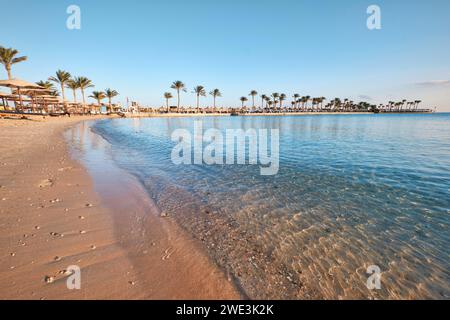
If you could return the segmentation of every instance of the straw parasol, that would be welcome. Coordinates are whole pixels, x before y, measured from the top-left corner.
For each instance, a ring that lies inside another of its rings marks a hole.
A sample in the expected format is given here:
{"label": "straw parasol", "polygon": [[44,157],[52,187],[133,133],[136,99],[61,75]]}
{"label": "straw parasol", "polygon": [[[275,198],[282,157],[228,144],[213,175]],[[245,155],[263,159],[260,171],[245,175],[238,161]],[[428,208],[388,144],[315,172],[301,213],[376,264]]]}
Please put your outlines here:
{"label": "straw parasol", "polygon": [[6,99],[10,97],[12,95],[8,94],[5,94],[7,93],[0,92],[0,97],[2,100],[3,105],[6,111],[6,105],[7,107],[6,100]]}
{"label": "straw parasol", "polygon": [[[32,108],[34,112],[35,106],[36,105],[37,106],[38,105],[37,100],[37,98],[43,95],[47,95],[53,91],[54,90],[42,88],[34,88],[32,89],[25,89],[21,90],[21,94],[31,97],[32,101]],[[12,92],[17,94],[16,90]]]}
{"label": "straw parasol", "polygon": [[22,89],[46,89],[34,83],[29,82],[19,79],[10,79],[8,80],[0,80],[0,86],[11,88],[11,89],[16,88],[19,96],[20,106],[22,107],[23,100],[22,102],[21,88]]}

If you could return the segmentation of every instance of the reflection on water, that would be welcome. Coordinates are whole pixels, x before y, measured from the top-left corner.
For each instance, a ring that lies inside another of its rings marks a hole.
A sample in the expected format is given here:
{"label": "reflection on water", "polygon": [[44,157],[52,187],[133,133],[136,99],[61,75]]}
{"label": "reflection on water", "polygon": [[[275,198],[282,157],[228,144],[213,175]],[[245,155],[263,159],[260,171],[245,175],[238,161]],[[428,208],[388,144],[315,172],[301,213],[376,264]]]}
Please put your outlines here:
{"label": "reflection on water", "polygon": [[[368,115],[253,117],[220,117],[202,118],[204,129],[271,128],[280,129],[280,172],[274,176],[260,176],[258,166],[240,165],[209,166],[205,165],[174,166],[169,158],[174,143],[169,140],[171,132],[180,128],[192,129],[195,118],[122,119],[98,121],[93,128],[111,143],[110,151],[115,163],[140,179],[160,208],[201,241],[218,264],[232,274],[250,298],[450,298],[449,254],[450,250],[449,216],[450,210],[450,115]],[[368,290],[366,269],[371,265],[378,265],[382,270],[381,290]]]}

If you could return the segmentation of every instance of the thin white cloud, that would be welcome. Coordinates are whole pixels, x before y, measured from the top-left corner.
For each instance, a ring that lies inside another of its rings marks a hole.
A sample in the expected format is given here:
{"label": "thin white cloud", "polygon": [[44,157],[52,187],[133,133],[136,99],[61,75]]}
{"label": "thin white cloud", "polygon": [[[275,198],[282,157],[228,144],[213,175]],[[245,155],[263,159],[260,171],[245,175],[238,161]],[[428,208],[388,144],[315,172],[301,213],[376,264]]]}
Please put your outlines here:
{"label": "thin white cloud", "polygon": [[450,85],[450,80],[432,80],[428,81],[416,83],[416,85],[423,86],[439,86]]}
{"label": "thin white cloud", "polygon": [[372,97],[371,97],[367,95],[359,95],[358,98],[362,100],[371,101],[373,100]]}

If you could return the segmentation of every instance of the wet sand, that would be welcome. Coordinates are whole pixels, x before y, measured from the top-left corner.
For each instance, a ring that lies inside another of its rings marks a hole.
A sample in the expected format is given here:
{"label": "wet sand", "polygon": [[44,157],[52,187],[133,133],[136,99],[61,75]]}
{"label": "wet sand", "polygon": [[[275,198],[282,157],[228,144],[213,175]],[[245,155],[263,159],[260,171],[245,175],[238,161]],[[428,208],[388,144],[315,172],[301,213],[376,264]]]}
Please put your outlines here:
{"label": "wet sand", "polygon": [[[157,208],[134,178],[117,169],[113,174],[108,172],[102,188],[96,187],[86,169],[79,163],[72,159],[63,132],[89,118],[55,118],[25,120],[0,120],[0,299],[237,299],[242,298],[231,280],[209,258],[196,240],[192,239],[169,218],[159,217]],[[81,268],[81,290],[69,290],[65,282],[70,275],[65,271],[72,264]]]}

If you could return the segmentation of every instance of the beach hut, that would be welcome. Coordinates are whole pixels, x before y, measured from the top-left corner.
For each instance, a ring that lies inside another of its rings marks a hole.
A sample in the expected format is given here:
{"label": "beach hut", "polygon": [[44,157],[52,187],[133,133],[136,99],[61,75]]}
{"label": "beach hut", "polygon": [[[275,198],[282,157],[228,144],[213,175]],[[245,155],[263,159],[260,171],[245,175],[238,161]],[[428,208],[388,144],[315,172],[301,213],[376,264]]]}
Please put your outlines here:
{"label": "beach hut", "polygon": [[23,105],[22,92],[25,89],[46,89],[36,84],[18,79],[11,79],[7,80],[0,80],[0,86],[11,88],[12,90],[16,89],[19,97],[19,104],[21,109],[23,109]]}

